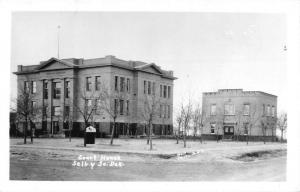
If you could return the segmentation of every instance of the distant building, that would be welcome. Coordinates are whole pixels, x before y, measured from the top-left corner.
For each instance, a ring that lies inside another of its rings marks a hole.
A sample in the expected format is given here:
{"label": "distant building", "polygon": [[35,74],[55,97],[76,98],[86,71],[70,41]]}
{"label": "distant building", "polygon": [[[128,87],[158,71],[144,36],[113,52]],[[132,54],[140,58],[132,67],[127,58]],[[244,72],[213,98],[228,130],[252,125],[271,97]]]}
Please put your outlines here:
{"label": "distant building", "polygon": [[[140,118],[141,108],[144,104],[146,95],[154,95],[159,98],[160,114],[153,120],[154,128],[154,134],[159,135],[171,134],[173,131],[173,82],[175,78],[172,71],[163,70],[154,63],[148,63],[137,61],[127,61],[119,59],[113,56],[107,56],[103,58],[89,59],[62,59],[52,58],[37,65],[25,66],[19,65],[16,73],[18,84],[18,90],[29,89],[30,93],[34,95],[36,105],[40,105],[46,108],[41,118],[35,122],[36,129],[45,133],[52,134],[60,134],[71,127],[73,134],[77,134],[82,135],[84,128],[83,119],[78,111],[74,110],[74,106],[83,105],[82,103],[86,102],[90,103],[95,102],[92,93],[96,93],[100,91],[99,87],[103,84],[108,87],[109,92],[114,93],[117,91],[124,95],[124,99],[111,98],[111,107],[115,107],[117,102],[119,103],[118,108],[120,116],[117,118],[116,135],[143,135],[146,131],[144,121]],[[110,134],[112,127],[112,118],[107,114],[98,113],[95,110],[93,123],[98,132]],[[84,92],[91,97],[85,101],[81,101],[80,96]],[[66,119],[65,116],[71,116],[73,119]]]}
{"label": "distant building", "polygon": [[207,138],[236,138],[238,135],[240,139],[244,139],[248,135],[250,139],[255,140],[263,139],[263,136],[268,139],[274,139],[276,135],[277,100],[277,96],[259,91],[244,91],[241,89],[221,89],[216,92],[207,92],[203,93],[202,111],[204,118],[203,136]]}

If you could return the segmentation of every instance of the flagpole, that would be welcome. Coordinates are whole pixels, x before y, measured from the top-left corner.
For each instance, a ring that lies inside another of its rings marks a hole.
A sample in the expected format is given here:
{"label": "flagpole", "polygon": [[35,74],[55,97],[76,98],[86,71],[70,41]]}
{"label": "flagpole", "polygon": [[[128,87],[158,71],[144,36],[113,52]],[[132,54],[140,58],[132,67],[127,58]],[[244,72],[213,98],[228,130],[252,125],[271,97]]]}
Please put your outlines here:
{"label": "flagpole", "polygon": [[59,60],[59,35],[60,25],[58,25],[57,28],[57,57]]}

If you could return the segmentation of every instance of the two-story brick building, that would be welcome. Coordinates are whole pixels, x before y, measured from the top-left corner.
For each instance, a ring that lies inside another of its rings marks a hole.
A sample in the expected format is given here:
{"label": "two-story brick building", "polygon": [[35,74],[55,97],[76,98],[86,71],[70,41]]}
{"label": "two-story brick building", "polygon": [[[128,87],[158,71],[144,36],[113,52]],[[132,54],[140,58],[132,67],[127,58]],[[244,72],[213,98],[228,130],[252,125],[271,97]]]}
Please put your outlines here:
{"label": "two-story brick building", "polygon": [[[83,93],[90,96],[88,103],[93,101],[93,95],[101,90],[101,87],[104,83],[110,93],[118,92],[124,94],[124,99],[119,101],[119,115],[117,119],[116,135],[140,135],[145,134],[145,126],[140,115],[141,106],[143,106],[147,95],[154,95],[158,98],[160,107],[159,115],[153,119],[154,129],[154,134],[171,134],[173,129],[173,82],[175,78],[172,71],[163,70],[154,63],[148,63],[137,61],[127,61],[119,59],[113,56],[107,56],[103,58],[89,59],[62,59],[52,58],[37,65],[25,66],[19,65],[16,73],[18,84],[18,90],[28,89],[34,97],[34,104],[45,107],[45,109],[39,120],[35,122],[36,129],[49,134],[62,134],[64,130],[71,128],[74,135],[82,135],[84,129],[83,118],[74,107],[82,105],[88,101],[83,101],[81,96]],[[110,134],[112,126],[112,117],[106,113],[98,113],[95,111],[93,123],[98,132]],[[117,98],[111,98],[112,102],[110,107],[114,107],[113,101]],[[66,120],[65,116],[73,118]]]}
{"label": "two-story brick building", "polygon": [[264,136],[269,139],[273,139],[276,135],[276,125],[277,103],[277,96],[259,91],[244,91],[241,89],[221,89],[216,92],[207,92],[203,93],[202,110],[204,121],[203,136],[207,138],[215,138],[216,136],[226,138],[232,138],[238,135],[242,138],[248,136],[254,140],[260,139]]}

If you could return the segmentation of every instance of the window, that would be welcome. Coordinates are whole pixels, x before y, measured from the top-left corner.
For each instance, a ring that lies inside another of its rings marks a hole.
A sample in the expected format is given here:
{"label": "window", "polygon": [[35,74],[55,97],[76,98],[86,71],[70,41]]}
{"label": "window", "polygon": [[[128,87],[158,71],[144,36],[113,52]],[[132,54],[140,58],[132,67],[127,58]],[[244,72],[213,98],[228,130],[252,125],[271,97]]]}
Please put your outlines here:
{"label": "window", "polygon": [[263,105],[263,116],[267,115],[266,114],[266,108],[264,103]]}
{"label": "window", "polygon": [[60,106],[54,106],[53,109],[53,115],[55,116],[59,116],[60,114]]}
{"label": "window", "polygon": [[225,104],[224,116],[225,115],[234,115],[235,113],[235,108],[233,104]]}
{"label": "window", "polygon": [[267,116],[270,116],[271,115],[270,106],[269,104],[267,107]]}
{"label": "window", "polygon": [[124,77],[120,77],[120,91],[123,92],[125,91],[125,78]]}
{"label": "window", "polygon": [[152,94],[155,95],[155,82],[153,82],[152,85]]}
{"label": "window", "polygon": [[216,104],[212,104],[211,107],[210,114],[212,115],[216,115]]}
{"label": "window", "polygon": [[164,105],[164,118],[167,118],[167,105]]}
{"label": "window", "polygon": [[243,123],[244,130],[244,134],[247,135],[248,135],[249,129],[249,123]]}
{"label": "window", "polygon": [[163,107],[164,106],[160,105],[160,113],[159,117],[162,118],[163,111]]}
{"label": "window", "polygon": [[272,117],[275,117],[275,108],[276,107],[272,106]]}
{"label": "window", "polygon": [[244,104],[244,108],[243,113],[245,116],[248,115],[250,115],[250,105],[248,104]]}
{"label": "window", "polygon": [[152,94],[151,93],[151,83],[152,82],[148,81],[148,95]]}
{"label": "window", "polygon": [[65,81],[65,98],[69,98],[70,96],[70,81]]}
{"label": "window", "polygon": [[118,91],[118,76],[115,76],[115,91]]}
{"label": "window", "polygon": [[36,101],[31,101],[31,110],[32,114],[36,111],[37,103]]}
{"label": "window", "polygon": [[53,82],[53,95],[54,93],[53,98],[56,99],[60,99],[61,89],[61,83],[59,82]]}
{"label": "window", "polygon": [[171,92],[171,86],[168,86],[168,98],[170,98]]}
{"label": "window", "polygon": [[48,82],[46,81],[44,81],[43,86],[43,93],[44,99],[48,99]]}
{"label": "window", "polygon": [[92,107],[92,100],[90,99],[86,99],[86,107]]}
{"label": "window", "polygon": [[29,82],[28,81],[24,81],[24,90],[25,92],[29,92],[30,88],[29,87]]}
{"label": "window", "polygon": [[126,88],[127,92],[130,92],[130,80],[131,79],[127,78],[127,84]]}
{"label": "window", "polygon": [[96,112],[95,113],[99,115],[101,111],[101,100],[99,99],[97,99],[95,100],[96,104],[96,111],[95,109]]}
{"label": "window", "polygon": [[48,109],[47,105],[46,107],[45,105],[43,108],[43,117],[47,117]]}
{"label": "window", "polygon": [[144,94],[146,94],[146,91],[147,87],[146,89],[147,83],[148,82],[144,81]]}
{"label": "window", "polygon": [[126,105],[126,115],[129,115],[129,100],[127,100]]}
{"label": "window", "polygon": [[161,84],[160,87],[160,97],[162,97],[162,89],[163,89]]}
{"label": "window", "polygon": [[67,117],[68,118],[70,114],[70,106],[65,106],[65,117]]}
{"label": "window", "polygon": [[116,99],[114,99],[114,114],[117,114],[118,112],[118,100]]}
{"label": "window", "polygon": [[86,91],[91,91],[91,86],[92,82],[91,81],[91,77],[86,77]]}
{"label": "window", "polygon": [[168,118],[170,118],[170,105],[168,105],[167,108],[168,114]]}
{"label": "window", "polygon": [[167,87],[168,86],[164,85],[163,93],[163,97],[166,98],[167,96]]}
{"label": "window", "polygon": [[215,125],[215,123],[211,123],[210,126],[210,130],[211,134],[215,134],[216,123]]}
{"label": "window", "polygon": [[34,81],[32,81],[32,88],[31,92],[32,94],[36,93],[36,82]]}
{"label": "window", "polygon": [[120,100],[120,115],[123,115],[124,113],[124,109],[123,111],[124,107],[124,100]]}
{"label": "window", "polygon": [[96,91],[100,90],[101,83],[100,80],[100,76],[96,76],[95,79],[95,89]]}

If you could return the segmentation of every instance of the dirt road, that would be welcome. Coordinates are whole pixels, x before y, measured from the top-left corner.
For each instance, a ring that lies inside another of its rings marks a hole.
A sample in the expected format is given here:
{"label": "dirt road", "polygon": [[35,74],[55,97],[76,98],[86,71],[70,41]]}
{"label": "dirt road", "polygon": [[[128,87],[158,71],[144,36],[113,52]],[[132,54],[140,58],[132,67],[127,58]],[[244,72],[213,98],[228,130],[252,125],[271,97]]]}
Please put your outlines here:
{"label": "dirt road", "polygon": [[[286,155],[258,159],[253,161],[239,161],[224,157],[216,157],[209,154],[199,154],[192,157],[183,158],[165,159],[155,157],[143,156],[135,156],[123,154],[118,156],[123,166],[95,166],[92,170],[91,166],[84,167],[80,166],[74,166],[74,160],[79,162],[79,157],[92,157],[96,154],[99,158],[99,153],[66,151],[52,150],[43,150],[11,148],[10,169],[10,179],[15,180],[82,180],[105,181],[284,181],[286,177]],[[104,154],[108,157],[115,156],[115,154]],[[93,161],[85,161],[89,163]]]}

